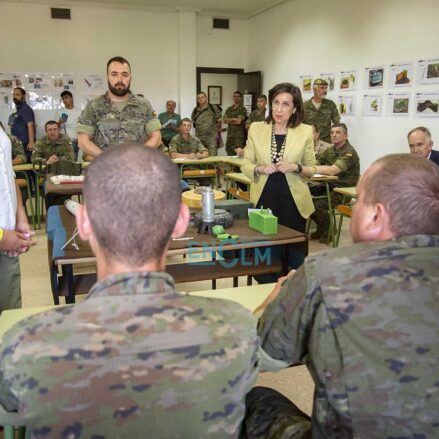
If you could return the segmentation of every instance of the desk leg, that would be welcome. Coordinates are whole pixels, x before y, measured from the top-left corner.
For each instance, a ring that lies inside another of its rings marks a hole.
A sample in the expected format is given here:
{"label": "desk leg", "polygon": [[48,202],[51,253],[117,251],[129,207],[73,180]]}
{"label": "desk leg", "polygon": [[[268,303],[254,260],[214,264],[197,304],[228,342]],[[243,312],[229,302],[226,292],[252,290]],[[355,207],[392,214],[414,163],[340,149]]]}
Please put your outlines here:
{"label": "desk leg", "polygon": [[332,204],[331,191],[328,182],[325,182],[327,196],[328,206],[329,224],[328,237],[327,244],[330,245],[335,246],[336,234],[336,228],[334,210]]}
{"label": "desk leg", "polygon": [[58,273],[57,266],[53,263],[52,263],[50,268],[50,272],[51,286],[54,303],[55,305],[59,305],[59,290],[58,277]]}
{"label": "desk leg", "polygon": [[63,276],[65,277],[67,284],[67,290],[66,303],[70,304],[75,303],[74,284],[73,267],[70,263],[69,265],[63,265],[62,268]]}

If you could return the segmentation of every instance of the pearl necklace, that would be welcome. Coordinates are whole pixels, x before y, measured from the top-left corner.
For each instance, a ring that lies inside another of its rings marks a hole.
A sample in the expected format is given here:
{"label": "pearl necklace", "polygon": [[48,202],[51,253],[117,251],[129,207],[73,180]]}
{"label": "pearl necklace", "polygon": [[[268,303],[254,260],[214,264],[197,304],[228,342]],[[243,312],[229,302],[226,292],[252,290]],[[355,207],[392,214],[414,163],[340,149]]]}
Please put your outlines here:
{"label": "pearl necklace", "polygon": [[287,133],[286,133],[282,144],[279,150],[278,152],[278,150],[275,135],[275,127],[274,124],[272,128],[271,149],[271,163],[275,164],[282,161],[284,153],[286,142],[287,137]]}

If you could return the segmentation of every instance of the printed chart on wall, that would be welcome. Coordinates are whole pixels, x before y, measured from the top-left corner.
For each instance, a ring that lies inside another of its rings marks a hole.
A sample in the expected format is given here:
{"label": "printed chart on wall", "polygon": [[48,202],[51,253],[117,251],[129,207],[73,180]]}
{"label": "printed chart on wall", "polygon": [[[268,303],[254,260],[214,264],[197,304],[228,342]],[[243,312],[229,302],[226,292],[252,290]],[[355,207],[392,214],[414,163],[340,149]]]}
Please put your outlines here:
{"label": "printed chart on wall", "polygon": [[355,96],[351,95],[340,95],[338,98],[338,107],[340,115],[345,116],[354,116],[355,114]]}
{"label": "printed chart on wall", "polygon": [[388,93],[387,98],[387,116],[408,116],[410,111],[410,101],[411,101],[409,93]]}
{"label": "printed chart on wall", "polygon": [[347,70],[345,71],[341,71],[340,74],[340,82],[339,87],[340,91],[352,91],[356,90],[357,78],[357,71],[355,70]]}
{"label": "printed chart on wall", "polygon": [[365,70],[364,85],[366,86],[363,88],[382,88],[384,85],[384,74],[385,70],[384,66],[377,66],[375,67],[366,67]]}
{"label": "printed chart on wall", "polygon": [[367,117],[374,116],[383,116],[383,102],[382,95],[378,94],[365,94],[363,97],[363,103],[362,112],[363,116]]}
{"label": "printed chart on wall", "polygon": [[335,86],[335,73],[333,72],[325,72],[323,73],[318,73],[320,74],[316,77],[326,80],[326,81],[328,84],[328,91],[333,91]]}
{"label": "printed chart on wall", "polygon": [[415,112],[415,116],[422,117],[439,117],[439,92],[430,92],[428,93],[416,93],[415,100],[416,111]]}
{"label": "printed chart on wall", "polygon": [[312,91],[312,75],[301,75],[300,78],[300,82],[303,94],[304,93],[311,93]]}
{"label": "printed chart on wall", "polygon": [[47,73],[25,73],[25,79],[24,84],[26,89],[35,90],[47,90],[52,88],[52,76]]}
{"label": "printed chart on wall", "polygon": [[12,91],[14,87],[23,87],[23,78],[21,74],[13,73],[0,73],[0,91],[4,91],[8,90]]}
{"label": "printed chart on wall", "polygon": [[12,109],[14,108],[14,104],[11,91],[0,91],[0,108],[7,109]]}
{"label": "printed chart on wall", "polygon": [[83,74],[82,77],[81,81],[83,88],[89,91],[101,90],[105,87],[104,80],[104,75],[98,74]]}
{"label": "printed chart on wall", "polygon": [[412,85],[413,81],[413,62],[406,62],[404,63],[399,63],[391,64],[389,70],[389,88],[398,87],[407,87]]}
{"label": "printed chart on wall", "polygon": [[424,59],[418,60],[417,77],[418,83],[424,84],[428,84],[439,83],[439,58],[431,58],[429,59]]}

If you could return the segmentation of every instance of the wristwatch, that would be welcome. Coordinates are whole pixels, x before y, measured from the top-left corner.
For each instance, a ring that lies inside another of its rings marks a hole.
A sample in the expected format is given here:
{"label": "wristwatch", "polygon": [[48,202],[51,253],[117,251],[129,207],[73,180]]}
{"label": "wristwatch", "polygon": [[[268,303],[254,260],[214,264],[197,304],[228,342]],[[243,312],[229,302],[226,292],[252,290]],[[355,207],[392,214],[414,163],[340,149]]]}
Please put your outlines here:
{"label": "wristwatch", "polygon": [[293,171],[293,172],[297,174],[301,174],[303,170],[303,168],[301,164],[299,163],[297,163],[297,170]]}

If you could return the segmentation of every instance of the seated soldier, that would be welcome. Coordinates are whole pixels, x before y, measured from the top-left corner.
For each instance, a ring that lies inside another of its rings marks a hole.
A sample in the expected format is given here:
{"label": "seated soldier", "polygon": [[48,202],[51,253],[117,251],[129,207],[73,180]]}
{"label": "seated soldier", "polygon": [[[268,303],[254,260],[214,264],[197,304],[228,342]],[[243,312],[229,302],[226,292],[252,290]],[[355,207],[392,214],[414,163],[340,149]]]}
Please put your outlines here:
{"label": "seated soldier", "polygon": [[143,145],[126,143],[110,148],[96,158],[87,169],[83,190],[84,202],[77,214],[77,225],[81,239],[88,240],[97,260],[97,282],[83,302],[67,307],[58,307],[21,321],[4,335],[0,353],[0,425],[2,421],[1,408],[16,415],[29,428],[31,437],[144,438],[219,438],[239,436],[245,409],[244,399],[257,377],[257,348],[256,323],[250,312],[235,302],[177,293],[173,279],[165,271],[167,249],[170,241],[184,234],[189,221],[189,210],[181,201],[179,170],[163,153]]}
{"label": "seated soldier", "polygon": [[[332,176],[336,176],[339,178],[332,183],[330,187],[350,187],[356,185],[360,174],[360,163],[358,155],[355,149],[348,141],[348,131],[345,123],[338,123],[331,126],[331,136],[332,146],[324,150],[318,157],[318,165],[315,173]],[[315,211],[311,217],[317,223],[317,231],[310,235],[312,239],[320,239],[320,243],[327,243],[330,221],[328,210],[328,201],[326,197],[314,200]],[[331,192],[331,202],[332,206],[341,204],[343,196],[335,192]],[[313,187],[312,194],[317,195]]]}
{"label": "seated soldier", "polygon": [[51,164],[61,159],[65,159],[73,161],[74,159],[73,151],[71,141],[67,135],[60,134],[57,122],[51,120],[51,121],[46,122],[45,127],[46,136],[43,137],[36,142],[34,148],[32,155],[32,163],[42,162],[46,164]]}
{"label": "seated soldier", "polygon": [[[9,138],[11,142],[12,150],[12,165],[15,166],[17,165],[26,164],[27,160],[24,149],[23,143],[16,136],[12,135],[8,135]],[[0,128],[4,130],[4,126],[0,121]]]}
{"label": "seated soldier", "polygon": [[172,158],[189,158],[191,159],[204,158],[209,156],[208,151],[197,137],[191,136],[190,132],[192,127],[192,123],[188,117],[181,120],[180,129],[181,133],[173,137],[169,145],[169,151]]}
{"label": "seated soldier", "polygon": [[320,139],[320,134],[316,125],[312,125],[313,133],[313,140],[316,159],[318,159],[319,155],[321,155],[325,150],[331,146],[331,144],[324,141]]}

